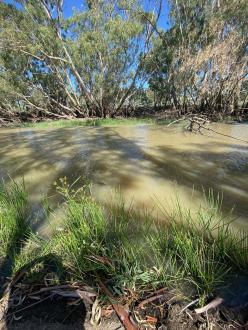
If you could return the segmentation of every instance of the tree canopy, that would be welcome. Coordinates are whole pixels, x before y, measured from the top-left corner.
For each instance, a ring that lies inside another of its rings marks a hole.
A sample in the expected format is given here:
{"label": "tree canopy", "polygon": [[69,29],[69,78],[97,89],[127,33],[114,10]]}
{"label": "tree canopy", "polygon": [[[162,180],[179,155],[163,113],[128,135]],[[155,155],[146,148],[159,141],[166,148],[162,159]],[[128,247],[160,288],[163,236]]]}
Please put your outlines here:
{"label": "tree canopy", "polygon": [[199,110],[204,109],[215,111],[233,111],[238,105],[245,106],[247,95],[247,38],[248,28],[247,23],[248,9],[246,0],[237,1],[213,0],[202,1],[188,0],[171,1],[171,16],[172,24],[169,30],[161,33],[161,37],[157,39],[152,52],[152,57],[147,66],[150,71],[154,70],[150,80],[150,87],[157,93],[159,102],[171,104],[175,108],[182,108],[193,107]]}
{"label": "tree canopy", "polygon": [[185,110],[232,112],[238,107],[245,107],[247,102],[247,26],[248,10],[246,0],[199,0],[170,0],[170,27],[165,31],[156,23],[164,8],[162,1],[154,2],[154,10],[149,12],[145,11],[144,2],[137,0],[88,0],[68,18],[63,15],[63,0],[19,0],[10,4],[5,1],[0,3],[0,115],[6,117],[16,115],[20,117],[34,116],[49,116],[58,117],[73,116],[82,117],[97,116],[101,117],[116,116],[139,101],[154,106],[162,106]]}

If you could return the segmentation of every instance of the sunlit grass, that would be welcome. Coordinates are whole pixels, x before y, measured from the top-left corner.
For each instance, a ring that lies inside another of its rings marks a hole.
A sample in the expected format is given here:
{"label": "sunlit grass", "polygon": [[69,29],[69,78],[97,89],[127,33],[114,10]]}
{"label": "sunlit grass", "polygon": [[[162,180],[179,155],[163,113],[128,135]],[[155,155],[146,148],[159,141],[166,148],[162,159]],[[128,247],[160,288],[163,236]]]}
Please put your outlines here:
{"label": "sunlit grass", "polygon": [[81,119],[57,120],[36,122],[34,123],[29,122],[21,124],[21,127],[42,128],[52,128],[73,127],[84,126],[82,127],[91,126],[113,126],[130,125],[151,124],[155,124],[157,120],[149,119],[126,118],[120,119],[113,119],[109,118],[103,119],[98,118],[100,119]]}
{"label": "sunlit grass", "polygon": [[154,251],[162,251],[162,258],[166,253],[169,258],[173,258],[174,262],[180,270],[181,282],[185,288],[189,284],[203,300],[217,289],[224,285],[229,275],[248,271],[248,238],[247,233],[241,231],[237,232],[232,230],[232,226],[233,219],[231,213],[226,217],[221,213],[222,199],[220,195],[214,196],[211,190],[205,196],[206,201],[199,208],[196,213],[189,209],[184,208],[177,198],[174,208],[169,217],[169,223],[167,227],[160,225],[158,232],[159,240],[154,239],[152,234],[152,240],[156,243]]}
{"label": "sunlit grass", "polygon": [[[131,205],[126,205],[121,197],[116,195],[113,200],[113,204],[106,208],[92,198],[88,185],[77,191],[68,185],[66,179],[61,179],[57,191],[64,196],[64,205],[65,211],[62,229],[53,228],[50,240],[43,240],[34,234],[30,236],[20,254],[15,257],[14,271],[36,258],[48,255],[56,260],[56,272],[64,274],[66,281],[83,281],[95,286],[100,278],[108,283],[116,294],[122,294],[127,289],[140,293],[148,289],[154,288],[167,287],[175,288],[186,294],[198,295],[203,303],[207,297],[225,284],[228,276],[241,272],[248,272],[248,255],[247,251],[248,241],[246,234],[239,232],[234,234],[227,218],[223,218],[221,214],[221,198],[210,193],[206,196],[206,204],[193,213],[189,209],[184,209],[177,198],[173,212],[167,215],[167,225],[157,222],[146,212],[136,212]],[[42,274],[40,264],[31,269],[30,276],[34,281]]]}

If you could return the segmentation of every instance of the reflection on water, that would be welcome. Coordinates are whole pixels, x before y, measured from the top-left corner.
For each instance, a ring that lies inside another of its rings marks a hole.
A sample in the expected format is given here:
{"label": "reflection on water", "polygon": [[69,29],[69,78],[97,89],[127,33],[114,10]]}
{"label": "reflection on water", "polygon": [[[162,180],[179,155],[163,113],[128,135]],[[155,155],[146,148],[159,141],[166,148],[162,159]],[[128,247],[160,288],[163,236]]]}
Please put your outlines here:
{"label": "reflection on water", "polygon": [[[139,126],[105,127],[86,127],[37,130],[27,129],[0,129],[0,176],[6,179],[8,174],[15,179],[19,179],[24,176],[28,188],[30,192],[33,205],[38,204],[43,194],[53,194],[52,183],[62,176],[67,176],[71,182],[80,176],[88,176],[94,184],[93,193],[98,200],[108,201],[114,188],[120,188],[122,193],[127,200],[133,201],[134,205],[141,208],[154,207],[154,201],[170,209],[172,199],[175,195],[175,190],[185,206],[196,207],[203,199],[202,188],[213,188],[216,192],[223,191],[224,196],[223,209],[229,209],[235,205],[236,226],[248,227],[248,144],[233,140],[223,136],[208,132],[204,135],[189,133],[178,127],[153,126],[143,125]],[[243,124],[237,125],[217,124],[210,126],[221,133],[240,137],[248,140],[248,126]],[[159,208],[155,208],[154,212],[159,212]]]}

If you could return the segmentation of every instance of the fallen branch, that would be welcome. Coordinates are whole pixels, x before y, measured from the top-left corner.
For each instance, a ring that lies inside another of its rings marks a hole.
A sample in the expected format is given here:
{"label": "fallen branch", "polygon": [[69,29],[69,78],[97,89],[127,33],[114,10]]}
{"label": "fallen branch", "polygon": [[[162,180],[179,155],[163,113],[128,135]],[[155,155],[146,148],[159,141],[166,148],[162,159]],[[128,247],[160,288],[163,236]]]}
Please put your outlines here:
{"label": "fallen branch", "polygon": [[130,313],[122,306],[119,304],[115,302],[115,299],[112,294],[104,284],[101,280],[97,280],[99,281],[99,284],[103,292],[106,294],[114,309],[121,322],[125,328],[127,330],[138,330],[138,328],[135,323],[133,319],[130,317]]}
{"label": "fallen branch", "polygon": [[208,311],[208,310],[216,308],[221,305],[224,301],[224,299],[219,297],[216,298],[208,304],[201,308],[195,309],[195,311],[197,314],[201,314]]}
{"label": "fallen branch", "polygon": [[184,117],[177,119],[168,124],[167,127],[169,127],[174,124],[180,121],[186,120],[185,119],[185,117]]}
{"label": "fallen branch", "polygon": [[[187,128],[187,130],[191,132],[194,131],[201,133],[200,129],[206,129],[204,130],[210,131],[216,134],[220,135],[240,141],[248,144],[248,141],[240,138],[238,137],[236,137],[216,131],[214,129],[207,127],[203,126],[208,122],[206,119],[200,118],[192,118],[194,119],[189,118],[190,122],[190,123]],[[198,125],[197,129],[194,129],[194,124]]]}
{"label": "fallen branch", "polygon": [[218,132],[210,128],[209,128],[202,126],[200,127],[206,130],[211,131],[217,134],[231,138],[245,143],[248,143],[248,142],[247,140],[243,140],[243,139],[232,136]]}

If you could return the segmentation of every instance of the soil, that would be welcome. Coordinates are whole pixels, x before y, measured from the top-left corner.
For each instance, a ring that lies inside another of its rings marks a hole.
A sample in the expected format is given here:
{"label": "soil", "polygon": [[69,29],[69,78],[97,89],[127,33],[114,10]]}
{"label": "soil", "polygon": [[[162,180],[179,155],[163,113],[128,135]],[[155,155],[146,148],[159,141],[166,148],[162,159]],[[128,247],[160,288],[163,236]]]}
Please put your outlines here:
{"label": "soil", "polygon": [[[82,302],[76,305],[72,304],[72,301],[68,301],[68,299],[56,297],[45,301],[35,306],[18,313],[13,314],[14,308],[9,310],[7,318],[1,327],[0,323],[0,330],[10,330],[25,329],[46,330],[50,329],[59,330],[57,329],[66,330],[94,330],[96,327],[91,324],[89,319],[90,313],[84,303]],[[99,329],[119,330],[124,329],[116,316],[114,315],[109,319],[105,319],[101,320],[101,324],[97,327]],[[31,301],[27,300],[27,302],[22,305],[22,309],[31,304]]]}
{"label": "soil", "polygon": [[31,318],[30,320],[19,322],[20,323],[10,325],[0,330],[34,330],[97,330],[124,330],[124,329],[120,324],[119,320],[107,320],[102,322],[99,326],[95,327],[91,325],[89,321],[86,321],[83,325],[79,322],[75,322],[71,324],[62,324],[58,322],[44,322],[43,320],[36,318]]}
{"label": "soil", "polygon": [[[195,305],[183,310],[188,302],[178,299],[172,292],[166,292],[157,298],[147,302],[149,299],[143,299],[134,303],[130,307],[132,318],[140,329],[177,330],[182,330],[187,329],[191,330],[204,329],[211,329],[215,330],[224,329],[244,329],[248,330],[248,310],[237,311],[232,309],[222,308],[218,310],[208,312],[208,314],[198,315],[194,312]],[[97,326],[93,326],[90,322],[91,309],[90,306],[86,306],[81,302],[76,305],[64,298],[54,297],[34,306],[18,313],[13,314],[14,310],[10,308],[6,322],[0,328],[0,330],[34,329],[37,330],[59,330],[91,330],[95,329],[102,330],[124,330],[122,324],[113,310],[108,317],[101,317],[101,323]],[[31,302],[27,300],[26,305],[28,306]]]}
{"label": "soil", "polygon": [[[118,302],[123,306],[129,306],[132,318],[140,329],[177,330],[201,330],[205,329],[220,330],[226,330],[237,329],[248,330],[248,276],[235,276],[230,283],[229,288],[225,287],[225,291],[217,294],[225,300],[225,306],[221,306],[216,310],[211,310],[206,314],[197,315],[194,310],[197,306],[195,305],[185,308],[189,302],[184,300],[181,296],[177,295],[175,290],[170,290],[166,288],[155,291],[147,292],[143,297],[139,298],[133,293],[128,294]],[[41,295],[34,301],[34,295],[30,298],[29,294],[36,291],[45,285],[38,285],[38,288],[32,284],[26,287],[24,283],[17,282],[12,288],[12,292],[16,290],[21,290],[20,298],[25,297],[25,301],[17,301],[14,308],[12,298],[7,299],[8,313],[6,319],[0,322],[0,330],[33,330],[91,330],[95,329],[102,330],[124,330],[122,324],[110,304],[103,306],[102,311],[104,315],[101,319],[100,323],[97,327],[91,324],[90,320],[91,314],[91,305],[86,305],[79,299],[64,297],[47,293]],[[6,281],[6,276],[0,276],[0,288]],[[4,292],[5,284],[0,291]],[[0,317],[1,315],[1,299],[0,301]],[[3,269],[7,272],[9,267]],[[39,303],[32,305],[37,301]]]}

